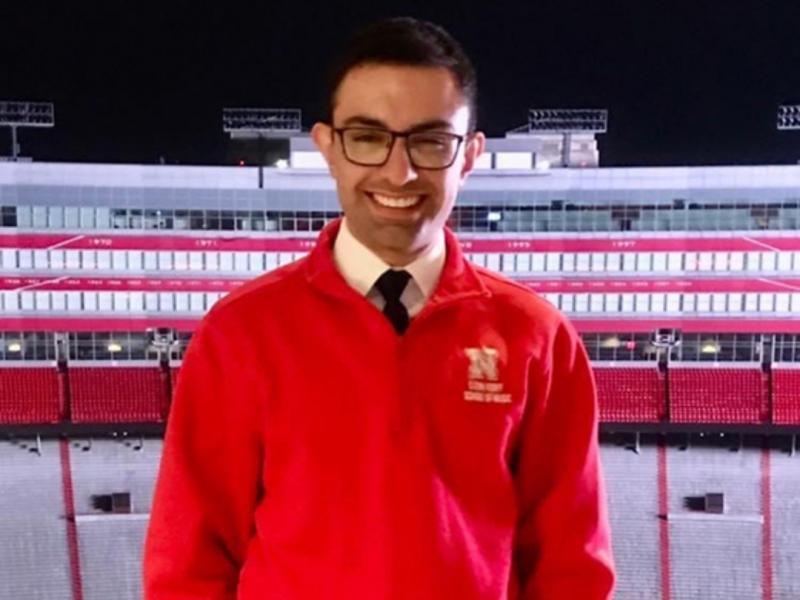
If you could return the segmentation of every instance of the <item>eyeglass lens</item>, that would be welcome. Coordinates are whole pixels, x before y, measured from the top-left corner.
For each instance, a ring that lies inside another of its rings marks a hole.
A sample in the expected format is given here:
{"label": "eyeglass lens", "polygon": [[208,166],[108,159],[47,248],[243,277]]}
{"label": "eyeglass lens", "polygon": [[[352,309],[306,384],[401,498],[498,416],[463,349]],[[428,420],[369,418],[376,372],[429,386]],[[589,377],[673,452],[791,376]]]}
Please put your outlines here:
{"label": "eyeglass lens", "polygon": [[[436,132],[414,132],[406,136],[409,157],[414,166],[422,168],[443,168],[448,166],[452,163],[459,144],[459,137],[451,134]],[[392,147],[393,134],[387,130],[364,128],[348,128],[342,130],[342,136],[345,152],[348,158],[355,162],[367,165],[380,165],[386,162]]]}

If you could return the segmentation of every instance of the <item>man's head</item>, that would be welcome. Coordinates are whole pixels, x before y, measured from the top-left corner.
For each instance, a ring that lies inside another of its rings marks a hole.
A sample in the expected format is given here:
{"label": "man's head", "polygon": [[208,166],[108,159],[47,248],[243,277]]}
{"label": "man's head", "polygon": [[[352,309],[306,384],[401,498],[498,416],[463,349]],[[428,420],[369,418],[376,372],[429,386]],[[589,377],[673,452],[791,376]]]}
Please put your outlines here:
{"label": "man's head", "polygon": [[459,187],[471,170],[484,145],[484,135],[474,131],[475,117],[476,81],[473,68],[457,42],[438,26],[408,18],[386,20],[368,27],[353,37],[333,72],[328,123],[317,123],[312,130],[312,136],[326,159],[337,186],[340,200],[351,230],[356,237],[391,265],[406,265],[435,240],[450,214]]}

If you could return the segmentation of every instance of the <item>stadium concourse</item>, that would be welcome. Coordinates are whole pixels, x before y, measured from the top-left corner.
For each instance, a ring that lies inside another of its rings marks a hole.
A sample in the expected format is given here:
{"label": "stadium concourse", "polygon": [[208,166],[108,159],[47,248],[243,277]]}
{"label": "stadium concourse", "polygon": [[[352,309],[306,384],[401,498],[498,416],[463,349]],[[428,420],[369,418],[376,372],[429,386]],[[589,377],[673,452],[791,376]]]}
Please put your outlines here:
{"label": "stadium concourse", "polygon": [[[800,413],[800,166],[657,168],[591,168],[548,168],[529,148],[496,140],[461,194],[451,222],[470,258],[535,290],[572,317],[593,361],[599,392],[602,448],[619,576],[617,599],[800,599],[800,456],[795,453]],[[170,397],[186,345],[199,319],[219,298],[249,278],[304,256],[318,231],[339,214],[333,184],[313,153],[300,145],[280,168],[0,162],[0,538],[0,599],[139,599],[141,552]],[[591,157],[594,147],[575,139]]]}

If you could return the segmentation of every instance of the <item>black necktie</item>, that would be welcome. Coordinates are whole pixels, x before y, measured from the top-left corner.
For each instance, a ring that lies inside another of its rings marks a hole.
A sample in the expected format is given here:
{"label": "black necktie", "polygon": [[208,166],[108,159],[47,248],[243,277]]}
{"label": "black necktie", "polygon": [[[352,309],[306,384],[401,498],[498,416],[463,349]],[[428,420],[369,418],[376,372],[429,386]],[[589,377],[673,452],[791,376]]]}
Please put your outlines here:
{"label": "black necktie", "polygon": [[409,316],[407,308],[401,303],[400,298],[411,276],[407,271],[389,269],[382,274],[375,283],[375,286],[384,298],[386,302],[383,312],[390,321],[395,329],[399,334],[403,334],[407,328],[409,323]]}

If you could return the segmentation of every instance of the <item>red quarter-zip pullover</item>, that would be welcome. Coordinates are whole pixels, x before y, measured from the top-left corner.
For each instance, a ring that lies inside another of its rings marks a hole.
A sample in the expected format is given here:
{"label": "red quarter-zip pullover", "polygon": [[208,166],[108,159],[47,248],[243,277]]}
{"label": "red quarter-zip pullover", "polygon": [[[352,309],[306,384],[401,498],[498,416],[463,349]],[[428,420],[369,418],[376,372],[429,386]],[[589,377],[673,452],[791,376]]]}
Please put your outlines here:
{"label": "red quarter-zip pullover", "polygon": [[349,287],[335,268],[331,253],[339,222],[326,227],[309,257],[255,279],[216,304],[198,328],[185,357],[170,417],[146,544],[144,589],[148,600],[228,599],[251,600],[596,600],[609,598],[614,579],[602,481],[598,466],[595,393],[589,364],[577,335],[558,311],[528,290],[464,260],[455,237],[447,231],[447,259],[438,287],[403,337],[397,335],[386,318],[369,301]]}

